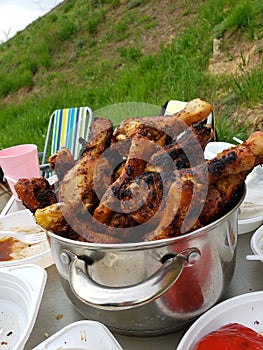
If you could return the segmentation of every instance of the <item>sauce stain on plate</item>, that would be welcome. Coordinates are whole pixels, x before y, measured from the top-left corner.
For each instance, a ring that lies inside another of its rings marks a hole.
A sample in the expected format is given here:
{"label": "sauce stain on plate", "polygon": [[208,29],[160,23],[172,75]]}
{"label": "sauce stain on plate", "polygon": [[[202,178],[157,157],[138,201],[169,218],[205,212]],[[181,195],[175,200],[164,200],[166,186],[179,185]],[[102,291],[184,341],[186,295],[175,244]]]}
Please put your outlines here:
{"label": "sauce stain on plate", "polygon": [[0,240],[0,261],[6,261],[13,260],[12,256],[11,256],[14,240],[13,238],[5,238]]}

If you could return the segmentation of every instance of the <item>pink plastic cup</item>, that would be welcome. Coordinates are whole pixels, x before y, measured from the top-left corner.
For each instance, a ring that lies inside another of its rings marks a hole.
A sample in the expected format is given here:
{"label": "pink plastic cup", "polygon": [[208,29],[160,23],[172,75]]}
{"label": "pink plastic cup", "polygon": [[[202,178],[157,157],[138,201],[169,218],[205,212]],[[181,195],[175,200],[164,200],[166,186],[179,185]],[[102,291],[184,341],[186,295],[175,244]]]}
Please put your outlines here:
{"label": "pink plastic cup", "polygon": [[4,149],[0,151],[0,165],[3,171],[5,177],[7,181],[14,196],[18,199],[18,197],[14,187],[15,183],[21,178],[25,178],[40,177],[40,170],[38,156],[38,150],[36,145],[32,144],[23,144]]}

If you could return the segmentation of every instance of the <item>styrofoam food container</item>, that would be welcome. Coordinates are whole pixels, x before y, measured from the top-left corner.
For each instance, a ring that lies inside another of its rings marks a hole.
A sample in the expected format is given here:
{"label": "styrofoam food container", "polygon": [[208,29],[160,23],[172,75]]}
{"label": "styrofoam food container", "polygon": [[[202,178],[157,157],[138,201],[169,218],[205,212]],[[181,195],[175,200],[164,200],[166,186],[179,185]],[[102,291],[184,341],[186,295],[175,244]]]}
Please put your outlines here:
{"label": "styrofoam food container", "polygon": [[251,247],[252,250],[254,254],[258,255],[262,255],[262,260],[261,260],[263,263],[263,226],[259,227],[256,232],[252,235],[250,243]]}
{"label": "styrofoam food container", "polygon": [[263,291],[259,291],[245,294],[231,298],[220,303],[212,308],[197,319],[184,335],[179,344],[176,350],[193,350],[195,345],[202,337],[226,324],[233,323],[239,323],[252,329],[261,334],[263,333]]}
{"label": "styrofoam food container", "polygon": [[0,333],[1,335],[0,350],[23,350],[26,342],[33,328],[38,312],[47,278],[46,271],[40,266],[32,264],[2,268],[0,270]]}
{"label": "styrofoam food container", "polygon": [[32,350],[53,350],[55,349],[64,350],[122,350],[122,348],[107,327],[101,323],[96,321],[86,320],[78,321],[68,325],[37,346]]}
{"label": "styrofoam food container", "polygon": [[[36,264],[42,267],[46,268],[54,263],[48,241],[45,241],[38,244],[38,247],[35,245],[29,248],[32,250],[32,255],[20,259],[14,260],[4,261],[0,261],[0,267],[12,266],[20,264]],[[27,209],[15,212],[0,217],[0,228],[4,230],[12,230],[16,231],[16,228],[23,229],[28,230],[26,231],[34,230],[38,227],[35,221],[32,213]]]}

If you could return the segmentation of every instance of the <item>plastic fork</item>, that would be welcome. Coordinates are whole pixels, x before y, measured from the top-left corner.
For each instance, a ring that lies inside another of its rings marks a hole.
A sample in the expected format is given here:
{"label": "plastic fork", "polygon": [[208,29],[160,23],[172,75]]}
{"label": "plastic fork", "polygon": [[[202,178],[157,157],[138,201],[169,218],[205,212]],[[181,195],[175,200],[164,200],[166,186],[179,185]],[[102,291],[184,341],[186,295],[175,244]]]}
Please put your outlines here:
{"label": "plastic fork", "polygon": [[41,242],[45,240],[46,238],[46,233],[44,232],[33,234],[27,234],[20,232],[11,231],[5,230],[0,230],[0,237],[11,237],[21,241],[22,242],[29,244],[33,244]]}
{"label": "plastic fork", "polygon": [[256,261],[263,260],[263,255],[256,254],[254,255],[247,255],[246,258],[248,260],[254,261],[252,260]]}

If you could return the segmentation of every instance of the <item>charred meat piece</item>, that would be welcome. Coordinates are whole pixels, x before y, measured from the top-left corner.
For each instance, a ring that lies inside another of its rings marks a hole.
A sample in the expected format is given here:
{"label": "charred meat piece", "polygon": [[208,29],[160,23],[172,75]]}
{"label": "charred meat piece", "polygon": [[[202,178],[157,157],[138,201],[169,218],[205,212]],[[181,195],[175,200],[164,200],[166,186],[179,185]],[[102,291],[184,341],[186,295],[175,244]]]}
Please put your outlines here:
{"label": "charred meat piece", "polygon": [[78,220],[78,230],[74,231],[65,218],[62,211],[63,205],[56,203],[56,204],[49,206],[45,208],[36,210],[35,215],[36,222],[42,227],[47,230],[51,231],[56,234],[65,238],[71,239],[84,242],[103,243],[109,244],[110,243],[122,243],[117,237],[113,237],[104,233],[100,233],[92,231],[84,221]]}
{"label": "charred meat piece", "polygon": [[193,171],[197,173],[208,172],[208,183],[210,184],[214,183],[223,178],[227,176],[238,174],[244,172],[248,172],[252,171],[255,166],[262,163],[262,159],[261,152],[263,153],[263,141],[261,145],[261,141],[263,138],[263,132],[261,132],[261,138],[257,131],[257,137],[252,134],[249,139],[241,144],[231,147],[225,150],[220,153],[218,153],[216,157],[201,164],[191,169],[181,169],[185,173],[191,172]]}
{"label": "charred meat piece", "polygon": [[24,206],[30,210],[33,214],[38,208],[44,208],[48,206],[57,202],[57,199],[52,187],[49,183],[45,178],[39,177],[41,178],[33,178],[29,179],[23,178],[19,179],[15,185],[15,189],[17,193],[19,199],[23,202]]}
{"label": "charred meat piece", "polygon": [[247,140],[243,143],[245,145],[252,151],[255,156],[255,166],[261,164],[263,164],[263,131],[255,131],[255,132],[251,134]]}
{"label": "charred meat piece", "polygon": [[139,175],[143,173],[148,160],[156,150],[156,145],[148,140],[138,135],[132,139],[129,154],[127,160],[119,170],[119,177],[108,187],[106,191],[102,197],[100,202],[98,206],[95,210],[93,215],[94,219],[111,227],[111,218],[113,212],[121,213],[125,213],[120,205],[127,200],[127,193],[126,188],[129,183],[135,178]]}
{"label": "charred meat piece", "polygon": [[[190,131],[193,132],[194,135],[200,144],[201,148],[204,150],[208,142],[212,139],[214,135],[214,131],[211,125],[209,124],[205,124],[202,122],[198,122],[189,127]],[[188,143],[187,142],[184,137],[184,144]],[[181,140],[179,137],[179,142],[181,145]]]}
{"label": "charred meat piece", "polygon": [[234,146],[230,148],[219,153],[216,158],[207,161],[209,173],[209,178],[210,182],[216,181],[225,176],[226,175],[236,174],[242,172],[250,171],[256,166],[263,163],[263,131],[257,131],[252,133],[248,139],[240,145]]}
{"label": "charred meat piece", "polygon": [[200,214],[199,219],[204,226],[221,217],[234,207],[234,206],[240,199],[242,194],[244,190],[244,181],[246,177],[248,172],[242,172],[238,174],[231,175],[221,178],[214,183],[209,185],[206,201]]}
{"label": "charred meat piece", "polygon": [[75,233],[65,219],[61,210],[61,204],[59,203],[55,203],[51,205],[44,208],[40,208],[36,210],[35,215],[34,215],[37,223],[42,227],[47,230],[51,231],[60,236],[64,236],[66,233],[68,237],[72,237]]}
{"label": "charred meat piece", "polygon": [[190,127],[180,136],[173,142],[167,145],[166,145],[152,156],[147,166],[146,171],[156,171],[160,172],[178,170],[186,168],[193,167],[199,164],[204,162],[204,158],[203,151],[206,145],[211,139],[213,136],[213,131],[211,127],[202,123],[197,123]]}
{"label": "charred meat piece", "polygon": [[244,190],[244,181],[248,172],[241,172],[241,173],[224,177],[215,183],[209,184],[207,190],[204,182],[203,186],[200,181],[197,186],[191,181],[184,179],[179,185],[175,181],[171,187],[167,198],[166,207],[163,213],[159,226],[144,239],[149,240],[153,240],[167,238],[181,235],[193,231],[210,223],[220,218],[232,209],[240,199]]}
{"label": "charred meat piece", "polygon": [[229,149],[225,150],[212,159],[207,161],[207,165],[209,174],[209,183],[215,182],[219,179],[225,176],[239,173],[243,171],[247,171],[252,169],[255,165],[256,157],[252,151],[247,145],[243,143],[242,145],[238,145]]}
{"label": "charred meat piece", "polygon": [[63,147],[58,151],[54,154],[49,157],[48,160],[51,170],[55,171],[59,181],[61,181],[64,177],[67,172],[75,165],[75,162],[73,157],[70,151],[65,147]]}
{"label": "charred meat piece", "polygon": [[175,179],[169,186],[168,192],[165,198],[161,213],[161,217],[158,226],[151,232],[144,237],[145,241],[168,238],[181,235],[199,227],[201,227],[199,220],[199,216],[204,204],[206,196],[206,175],[188,171],[186,175],[181,171],[177,171],[175,174]]}
{"label": "charred meat piece", "polygon": [[98,203],[98,199],[94,189],[94,182],[99,187],[109,183],[110,183],[111,170],[111,166],[106,157],[100,157],[109,144],[112,134],[112,124],[109,120],[98,118],[93,121],[93,132],[80,159],[78,161],[73,168],[68,171],[60,185],[58,193],[59,198],[59,202],[64,203],[64,212],[66,218],[79,214],[82,215],[86,212],[91,212]]}
{"label": "charred meat piece", "polygon": [[91,130],[88,141],[85,146],[84,146],[82,151],[80,157],[81,158],[87,154],[92,154],[96,156],[104,152],[104,150],[108,148],[110,146],[112,134],[113,132],[113,126],[111,121],[107,119],[97,117],[93,119]]}
{"label": "charred meat piece", "polygon": [[129,215],[136,223],[141,224],[147,222],[153,227],[160,219],[160,215],[157,213],[160,208],[161,203],[163,198],[165,188],[164,187],[163,180],[160,174],[155,172],[145,172],[134,179],[127,187],[123,197],[122,203],[121,207],[124,212],[129,213]]}

